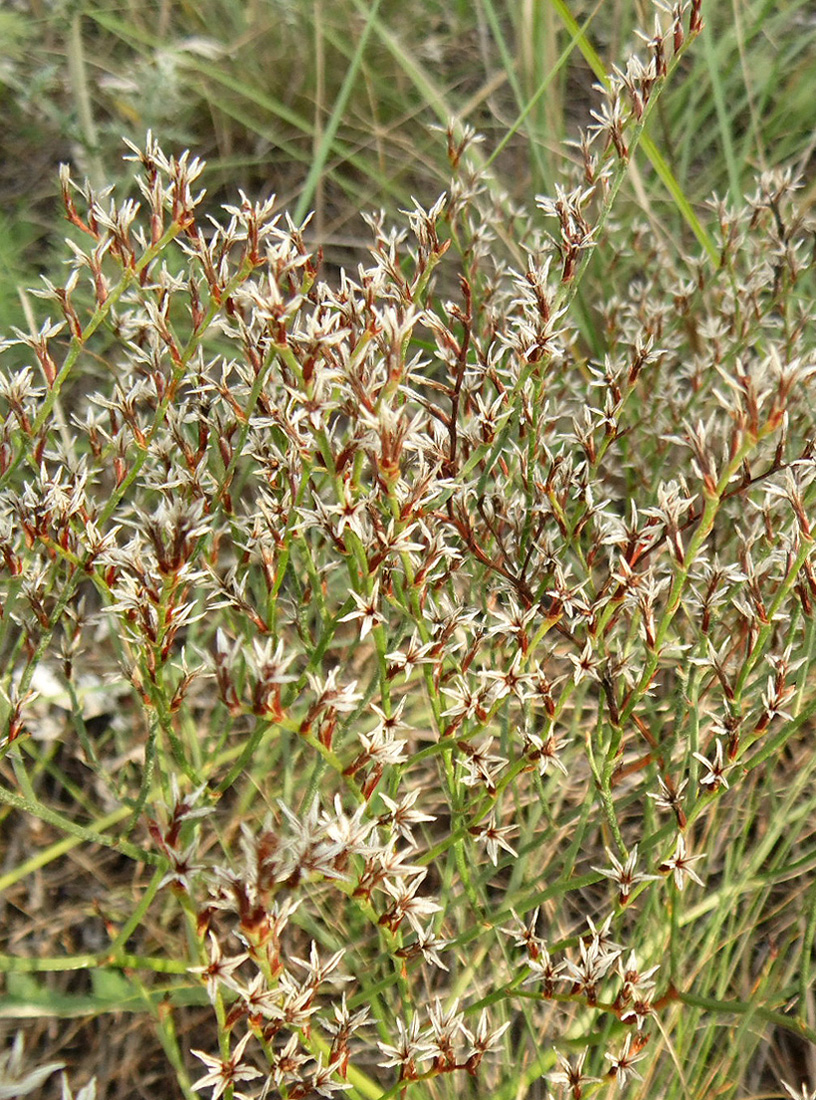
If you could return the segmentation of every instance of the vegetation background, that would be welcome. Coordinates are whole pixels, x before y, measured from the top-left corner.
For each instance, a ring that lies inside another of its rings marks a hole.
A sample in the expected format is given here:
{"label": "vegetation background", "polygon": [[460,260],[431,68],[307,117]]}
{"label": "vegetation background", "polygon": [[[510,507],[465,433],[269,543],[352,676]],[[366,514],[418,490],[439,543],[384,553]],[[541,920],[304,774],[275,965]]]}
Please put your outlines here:
{"label": "vegetation background", "polygon": [[[311,231],[332,265],[359,259],[362,211],[410,208],[412,195],[427,206],[448,186],[450,172],[442,129],[453,116],[485,135],[485,156],[512,201],[530,206],[536,193],[551,193],[570,151],[563,143],[589,122],[593,81],[623,59],[638,27],[650,34],[653,16],[647,0],[517,0],[424,0],[413,6],[391,0],[162,0],[88,3],[83,0],[7,0],[0,13],[0,327],[21,321],[19,290],[64,259],[56,168],[64,160],[97,186],[115,183],[122,171],[123,135],[138,143],[149,129],[177,151],[188,147],[208,162],[207,184],[213,206],[233,199],[238,187],[254,198],[273,194],[297,221],[314,209]],[[807,170],[816,146],[812,107],[816,20],[809,0],[716,0],[705,5],[705,30],[660,104],[651,134],[687,202],[697,205],[714,191],[735,198],[752,189],[758,171],[785,163]],[[653,220],[670,223],[678,204],[641,156],[631,174],[626,199]],[[813,174],[802,204],[808,210],[816,196]]]}
{"label": "vegetation background", "polygon": [[[272,195],[297,221],[313,209],[307,242],[323,249],[327,269],[352,266],[367,256],[368,238],[359,213],[383,207],[393,217],[416,199],[427,208],[448,185],[450,169],[443,130],[452,116],[470,124],[486,138],[479,152],[512,203],[532,207],[536,194],[552,194],[571,152],[566,142],[590,121],[594,80],[626,55],[636,28],[651,29],[651,5],[633,0],[417,0],[412,4],[390,0],[118,0],[6,0],[0,14],[0,333],[28,325],[32,306],[24,290],[42,275],[57,277],[66,256],[57,167],[64,160],[98,187],[115,182],[134,167],[122,162],[123,136],[138,144],[151,129],[168,152],[189,148],[208,162],[206,181],[213,210],[242,189],[252,198]],[[682,235],[712,192],[735,199],[751,189],[760,170],[791,163],[805,178],[800,207],[812,211],[816,195],[813,89],[816,84],[816,18],[811,0],[712,0],[704,6],[705,29],[660,101],[648,133],[656,156],[638,153],[618,201],[616,219],[644,218],[661,233]],[[95,1073],[108,1082],[106,1096],[174,1095],[152,1021],[138,1014],[96,1017],[32,995],[26,1011],[18,983],[15,1003],[0,1004],[0,1031],[9,1039],[23,1020],[33,1058],[71,1051],[72,1073],[80,1081]],[[771,1062],[784,1080],[816,1079],[814,1051],[773,1032]],[[71,865],[52,863],[47,884],[80,910],[88,904],[87,883],[95,878],[101,892],[116,875],[116,866],[101,860],[83,885],[84,895],[71,898]],[[2,872],[6,875],[29,855],[9,816],[3,821]],[[44,940],[60,945],[61,934],[46,909],[25,914]],[[115,988],[89,990],[86,1008],[116,997]]]}

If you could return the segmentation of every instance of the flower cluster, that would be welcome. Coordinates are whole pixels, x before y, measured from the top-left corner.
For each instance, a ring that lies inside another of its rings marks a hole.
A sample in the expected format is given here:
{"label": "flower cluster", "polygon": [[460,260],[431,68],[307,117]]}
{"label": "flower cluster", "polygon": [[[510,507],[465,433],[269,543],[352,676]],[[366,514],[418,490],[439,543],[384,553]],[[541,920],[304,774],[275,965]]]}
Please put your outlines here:
{"label": "flower cluster", "polygon": [[[681,961],[698,887],[729,872],[727,811],[814,713],[803,687],[814,638],[813,508],[816,482],[809,227],[795,207],[796,177],[770,172],[740,210],[714,200],[704,251],[674,254],[661,234],[617,227],[611,208],[663,84],[702,25],[698,0],[660,5],[646,60],[635,57],[607,79],[572,175],[534,214],[512,210],[522,246],[503,247],[496,188],[471,157],[476,135],[450,127],[451,189],[427,210],[415,204],[401,230],[374,216],[369,260],[330,279],[297,226],[268,199],[206,212],[198,159],[167,156],[152,137],[131,152],[141,198],[120,200],[61,175],[73,257],[65,283],[41,291],[59,318],[3,344],[10,366],[0,380],[0,542],[5,800],[65,823],[33,788],[40,776],[90,769],[98,806],[124,817],[121,856],[156,868],[141,914],[164,901],[190,995],[212,1005],[213,1033],[192,1051],[206,1071],[190,1087],[214,1097],[291,1098],[428,1086],[459,1096],[476,1075],[481,1095],[526,1075],[576,1099],[604,1080],[622,1087],[645,1071],[658,1015],[670,1031],[679,1005],[697,1006]],[[97,737],[78,670],[109,690],[118,711]],[[152,939],[126,954],[137,925],[122,924],[100,966],[154,959]],[[789,978],[734,969],[732,996],[756,980],[774,1005],[791,998]],[[609,265],[593,307],[574,308],[593,254]],[[59,711],[65,757],[53,768],[43,730]]]}

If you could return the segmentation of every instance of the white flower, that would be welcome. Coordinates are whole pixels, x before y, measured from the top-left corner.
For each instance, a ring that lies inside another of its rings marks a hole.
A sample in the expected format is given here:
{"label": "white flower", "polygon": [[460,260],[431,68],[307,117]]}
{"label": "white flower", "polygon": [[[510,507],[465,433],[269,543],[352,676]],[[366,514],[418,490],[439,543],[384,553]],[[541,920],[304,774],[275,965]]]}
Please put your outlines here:
{"label": "white flower", "polygon": [[781,1083],[793,1100],[816,1100],[816,1089],[811,1091],[808,1087],[805,1082],[801,1082],[801,1092],[795,1092],[792,1086],[783,1081]]}
{"label": "white flower", "polygon": [[633,1064],[645,1057],[645,1051],[640,1050],[630,1051],[633,1037],[630,1032],[626,1037],[623,1048],[617,1056],[605,1053],[605,1057],[611,1061],[610,1071],[615,1077],[616,1082],[621,1091],[625,1086],[629,1075],[638,1080],[642,1080],[641,1075],[632,1068]]}
{"label": "white flower", "polygon": [[612,868],[600,868],[593,865],[591,869],[616,882],[619,888],[619,898],[621,905],[626,904],[630,895],[631,888],[639,882],[655,880],[658,876],[634,871],[637,860],[638,848],[636,844],[623,864],[606,848],[607,857],[612,865]]}
{"label": "white flower", "polygon": [[64,1073],[62,1075],[62,1100],[96,1100],[97,1095],[96,1086],[96,1077],[94,1076],[87,1084],[80,1088],[75,1098]]}
{"label": "white flower", "polygon": [[385,618],[378,612],[379,594],[379,578],[373,585],[370,595],[362,596],[352,590],[349,595],[357,605],[356,609],[341,617],[338,621],[343,622],[359,619],[361,620],[360,637],[361,642],[373,628],[383,623]]}
{"label": "white flower", "polygon": [[23,1051],[24,1039],[22,1031],[18,1031],[10,1049],[6,1055],[0,1057],[0,1100],[7,1100],[28,1095],[36,1090],[56,1071],[64,1068],[65,1063],[61,1062],[50,1063],[33,1069],[24,1074],[23,1061]]}
{"label": "white flower", "polygon": [[424,869],[421,873],[406,884],[403,880],[393,885],[387,878],[383,880],[383,885],[395,900],[389,912],[382,917],[380,921],[395,929],[406,915],[417,933],[421,932],[421,920],[441,910],[441,906],[427,898],[416,897],[416,892],[426,876],[428,870]]}
{"label": "white flower", "polygon": [[556,1055],[559,1065],[559,1069],[546,1075],[549,1083],[563,1085],[572,1089],[575,1095],[579,1095],[583,1085],[599,1082],[599,1078],[586,1076],[583,1072],[583,1067],[587,1051],[583,1050],[573,1063],[560,1053],[556,1051]]}
{"label": "white flower", "polygon": [[429,1059],[434,1049],[434,1043],[430,1042],[427,1034],[421,1031],[418,1016],[415,1016],[407,1029],[402,1020],[397,1018],[396,1023],[399,1034],[397,1044],[388,1044],[378,1041],[378,1047],[386,1059],[377,1064],[383,1067],[398,1066],[405,1067]]}
{"label": "white flower", "polygon": [[700,753],[696,752],[692,754],[707,770],[706,774],[700,778],[700,785],[710,787],[713,792],[721,787],[728,789],[729,785],[725,777],[726,766],[723,756],[723,745],[721,741],[717,741],[713,762]]}
{"label": "white flower", "polygon": [[220,945],[214,933],[210,930],[210,961],[208,965],[188,968],[189,972],[200,974],[206,981],[209,999],[214,1003],[217,997],[218,982],[229,982],[233,973],[249,956],[245,953],[227,959],[223,958]]}
{"label": "white flower", "polygon": [[[228,1087],[238,1081],[252,1080],[262,1075],[259,1070],[251,1066],[240,1064],[243,1053],[252,1033],[248,1031],[237,1044],[231,1056],[226,1061],[196,1049],[191,1050],[194,1055],[204,1062],[208,1072],[192,1086],[194,1092],[209,1087],[213,1089],[211,1100],[216,1100],[223,1095]],[[234,1098],[244,1095],[234,1091]]]}
{"label": "white flower", "polygon": [[685,840],[682,834],[678,834],[674,855],[665,861],[659,869],[664,872],[672,872],[676,886],[680,890],[684,889],[686,875],[698,884],[703,885],[702,879],[691,869],[691,864],[703,858],[705,854],[699,854],[695,856],[687,856]]}
{"label": "white flower", "polygon": [[484,824],[471,827],[469,832],[480,840],[484,842],[490,859],[493,865],[497,866],[499,848],[502,848],[512,856],[517,857],[517,853],[507,840],[507,836],[517,830],[517,825],[500,826],[496,824],[495,812],[491,812],[487,820]]}

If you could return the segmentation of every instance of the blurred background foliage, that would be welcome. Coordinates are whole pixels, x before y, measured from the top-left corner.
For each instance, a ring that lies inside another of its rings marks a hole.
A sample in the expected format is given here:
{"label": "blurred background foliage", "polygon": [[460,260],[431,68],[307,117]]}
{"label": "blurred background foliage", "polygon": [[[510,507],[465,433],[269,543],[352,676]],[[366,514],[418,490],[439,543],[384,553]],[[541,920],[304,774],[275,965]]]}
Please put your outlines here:
{"label": "blurred background foliage", "polygon": [[[125,172],[123,135],[140,144],[149,128],[168,150],[190,149],[207,160],[212,203],[232,200],[238,187],[254,198],[272,193],[297,219],[314,210],[309,241],[321,244],[333,264],[359,259],[360,211],[431,203],[449,182],[443,127],[453,115],[485,135],[484,156],[511,201],[532,208],[535,193],[551,192],[570,150],[563,143],[591,121],[594,55],[608,69],[625,55],[637,30],[653,31],[654,7],[646,0],[426,0],[409,5],[391,0],[9,0],[0,12],[0,329],[22,321],[19,287],[33,284],[65,255],[57,183],[58,164],[65,160],[97,186],[118,181]],[[758,170],[793,161],[811,181],[804,206],[813,202],[812,160],[816,138],[812,113],[816,27],[812,0],[720,0],[703,5],[707,27],[660,105],[650,134],[692,205],[712,195],[750,191]],[[641,154],[631,177],[628,194],[656,224],[677,209]]]}

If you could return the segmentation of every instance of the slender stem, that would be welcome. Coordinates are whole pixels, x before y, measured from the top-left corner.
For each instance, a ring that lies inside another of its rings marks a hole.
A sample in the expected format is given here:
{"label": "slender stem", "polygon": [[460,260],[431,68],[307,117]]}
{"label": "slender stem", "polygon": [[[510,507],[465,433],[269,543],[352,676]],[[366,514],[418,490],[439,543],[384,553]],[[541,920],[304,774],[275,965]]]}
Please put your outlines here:
{"label": "slender stem", "polygon": [[145,862],[155,866],[166,867],[166,860],[164,856],[136,845],[120,837],[109,837],[95,828],[80,825],[46,806],[38,800],[21,796],[0,785],[0,802],[31,815],[84,842],[96,844],[120,851],[132,859]]}
{"label": "slender stem", "polygon": [[672,998],[683,1004],[704,1009],[712,1013],[722,1015],[755,1016],[767,1023],[803,1038],[812,1044],[816,1044],[816,1030],[797,1018],[765,1007],[752,1002],[745,1002],[733,1000],[725,1001],[699,996],[691,993],[675,992]]}

